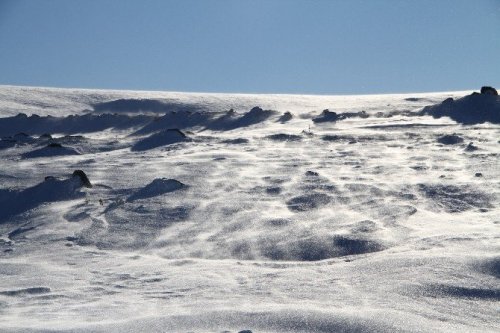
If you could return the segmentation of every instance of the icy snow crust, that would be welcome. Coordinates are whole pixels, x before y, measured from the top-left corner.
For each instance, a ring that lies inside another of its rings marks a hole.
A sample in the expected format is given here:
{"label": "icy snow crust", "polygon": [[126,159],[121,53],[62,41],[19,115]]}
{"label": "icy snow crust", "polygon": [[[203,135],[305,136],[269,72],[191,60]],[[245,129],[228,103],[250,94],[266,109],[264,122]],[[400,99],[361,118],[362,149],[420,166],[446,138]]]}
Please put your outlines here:
{"label": "icy snow crust", "polygon": [[[500,298],[499,126],[487,105],[498,111],[498,99],[463,98],[471,92],[360,96],[320,96],[197,94],[60,89],[0,86],[0,332],[159,332],[415,332],[499,332],[498,305]],[[93,187],[86,187],[72,172],[83,169]],[[480,117],[474,117],[475,99],[482,109]]]}

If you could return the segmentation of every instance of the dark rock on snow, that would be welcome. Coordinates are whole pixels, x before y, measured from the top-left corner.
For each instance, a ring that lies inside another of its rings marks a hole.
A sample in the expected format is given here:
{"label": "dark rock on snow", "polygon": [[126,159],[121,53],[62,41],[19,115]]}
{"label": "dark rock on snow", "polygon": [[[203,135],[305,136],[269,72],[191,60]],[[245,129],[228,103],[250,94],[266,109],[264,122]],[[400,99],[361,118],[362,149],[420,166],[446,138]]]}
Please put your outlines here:
{"label": "dark rock on snow", "polygon": [[72,177],[76,177],[80,178],[83,187],[84,186],[90,188],[92,188],[92,185],[89,179],[83,170],[75,170],[72,175]]}
{"label": "dark rock on snow", "polygon": [[470,152],[478,150],[479,148],[472,143],[474,142],[470,142],[465,149],[465,151]]}
{"label": "dark rock on snow", "polygon": [[496,89],[492,87],[488,86],[483,86],[480,91],[482,95],[483,94],[498,96],[498,93]]}

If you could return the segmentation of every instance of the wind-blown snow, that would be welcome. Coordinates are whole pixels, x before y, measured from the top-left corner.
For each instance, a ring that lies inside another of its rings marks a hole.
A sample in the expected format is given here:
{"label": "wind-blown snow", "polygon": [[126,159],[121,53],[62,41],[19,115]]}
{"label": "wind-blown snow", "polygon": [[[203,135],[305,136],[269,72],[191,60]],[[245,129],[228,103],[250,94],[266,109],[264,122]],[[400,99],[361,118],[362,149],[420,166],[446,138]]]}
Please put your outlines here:
{"label": "wind-blown snow", "polygon": [[72,331],[77,332],[363,332],[499,332],[498,303],[500,299],[499,154],[498,96],[462,92],[396,95],[342,96],[246,95],[88,90],[0,86],[0,332]]}

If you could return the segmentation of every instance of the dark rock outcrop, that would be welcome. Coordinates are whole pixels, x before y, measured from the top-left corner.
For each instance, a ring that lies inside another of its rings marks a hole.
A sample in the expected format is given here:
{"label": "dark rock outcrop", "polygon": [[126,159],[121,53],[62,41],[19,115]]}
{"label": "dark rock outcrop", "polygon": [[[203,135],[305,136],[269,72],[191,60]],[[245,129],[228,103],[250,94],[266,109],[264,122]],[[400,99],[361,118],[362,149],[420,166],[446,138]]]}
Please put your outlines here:
{"label": "dark rock outcrop", "polygon": [[77,177],[81,180],[82,186],[89,187],[87,188],[92,188],[92,185],[89,179],[83,170],[75,170],[72,175],[72,177]]}
{"label": "dark rock outcrop", "polygon": [[488,86],[483,86],[480,91],[481,93],[482,94],[498,96],[498,93],[496,89],[492,87]]}
{"label": "dark rock outcrop", "polygon": [[470,152],[472,152],[478,150],[479,148],[472,143],[474,142],[470,142],[465,149],[465,151]]}

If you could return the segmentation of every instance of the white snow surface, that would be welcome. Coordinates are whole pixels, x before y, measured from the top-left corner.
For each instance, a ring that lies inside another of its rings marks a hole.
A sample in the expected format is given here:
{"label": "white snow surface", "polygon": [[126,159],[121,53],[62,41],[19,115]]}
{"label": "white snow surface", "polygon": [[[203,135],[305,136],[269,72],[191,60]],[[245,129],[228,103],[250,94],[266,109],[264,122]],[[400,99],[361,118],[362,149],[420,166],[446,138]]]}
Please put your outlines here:
{"label": "white snow surface", "polygon": [[[66,89],[0,86],[0,323],[0,332],[291,332],[500,332],[500,268],[499,153],[500,125],[487,123],[464,125],[446,117],[434,118],[421,112],[425,106],[468,95],[471,91],[396,95],[327,96],[218,94]],[[337,121],[313,121],[326,109],[338,114]],[[72,171],[83,170],[93,186],[83,187]]]}

